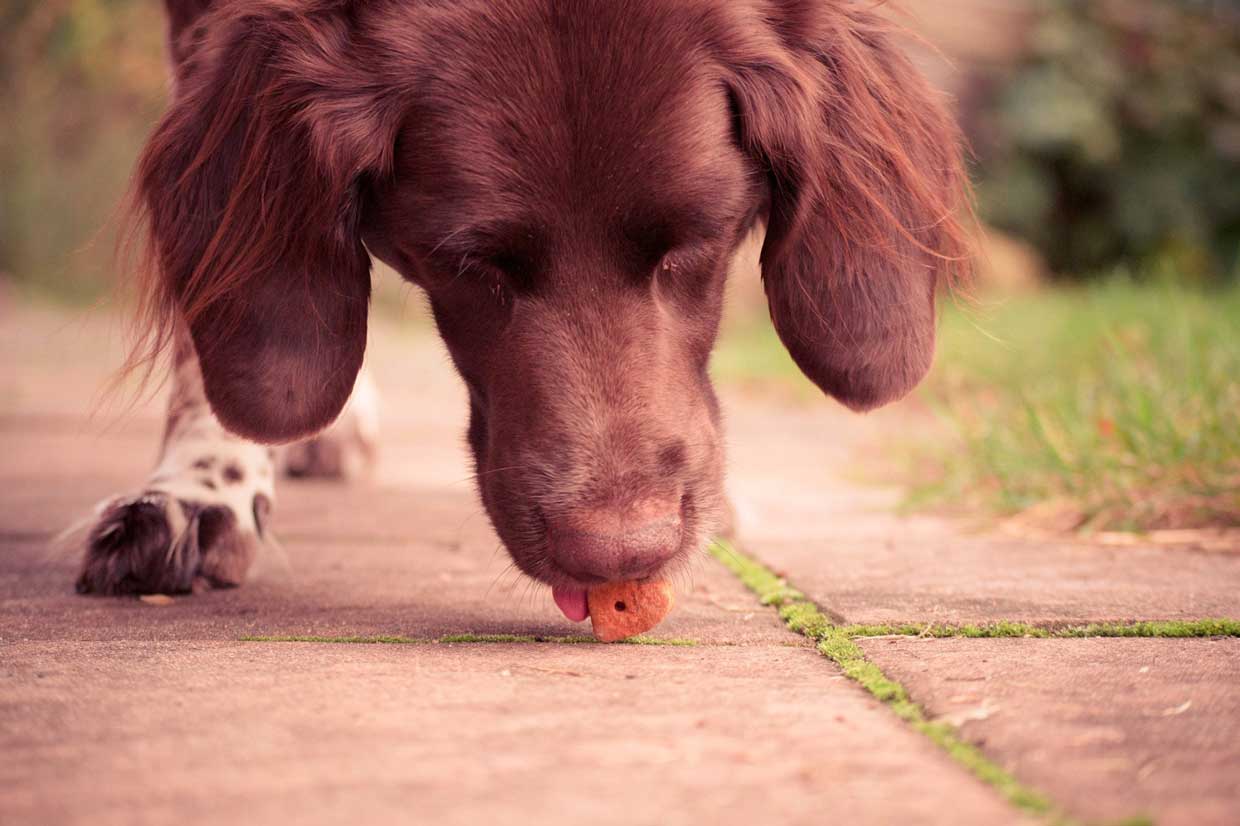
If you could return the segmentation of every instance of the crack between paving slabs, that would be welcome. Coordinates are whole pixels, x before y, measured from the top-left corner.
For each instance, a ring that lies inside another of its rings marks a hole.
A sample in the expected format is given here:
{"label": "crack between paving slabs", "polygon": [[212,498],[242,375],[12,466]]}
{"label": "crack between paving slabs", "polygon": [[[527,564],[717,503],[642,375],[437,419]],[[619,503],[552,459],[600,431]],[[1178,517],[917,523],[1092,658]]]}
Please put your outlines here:
{"label": "crack between paving slabs", "polygon": [[[976,747],[964,740],[955,726],[943,721],[929,719],[921,706],[911,700],[905,688],[868,659],[855,640],[862,637],[893,636],[992,638],[1001,637],[1063,638],[1106,637],[1157,637],[1170,638],[1240,636],[1240,620],[1222,618],[1186,621],[1138,621],[1127,623],[1101,623],[1056,627],[1004,621],[981,625],[847,625],[829,615],[761,562],[742,553],[721,539],[712,544],[710,553],[758,597],[761,603],[774,609],[789,629],[814,641],[820,653],[837,664],[844,673],[976,777],[994,789],[1013,806],[1054,826],[1082,826],[1082,821],[1073,818],[1041,792],[1023,784]],[[1153,826],[1153,820],[1143,814],[1111,822],[1109,826]]]}
{"label": "crack between paving slabs", "polygon": [[[491,634],[460,633],[424,638],[411,637],[400,635],[345,635],[341,636],[313,635],[245,635],[237,639],[242,642],[295,643],[363,644],[411,645],[467,644],[569,644],[606,645],[593,637],[581,635],[555,636],[551,635]],[[680,647],[704,647],[731,646],[737,643],[703,643],[697,640],[685,638],[663,638],[643,636],[637,636],[616,642],[625,645]]]}
{"label": "crack between paving slabs", "polygon": [[[1220,618],[1177,621],[1142,621],[1077,624],[1035,624],[1002,620],[981,624],[847,624],[841,614],[819,607],[762,563],[742,553],[723,540],[715,540],[709,552],[766,605],[777,611],[785,626],[815,643],[820,653],[837,664],[845,674],[983,782],[992,787],[1013,806],[1057,826],[1080,826],[1042,793],[1025,785],[962,738],[957,728],[945,722],[929,719],[921,706],[911,700],[905,688],[867,659],[855,639],[890,636],[930,638],[1037,638],[1140,637],[1149,638],[1240,637],[1240,619]],[[457,633],[424,639],[399,635],[245,635],[238,640],[246,642],[427,645],[452,644],[603,644],[589,636]],[[693,639],[641,637],[626,639],[621,644],[663,646],[728,646],[736,643],[703,643]],[[1143,815],[1115,822],[1110,826],[1152,826],[1153,821]]]}

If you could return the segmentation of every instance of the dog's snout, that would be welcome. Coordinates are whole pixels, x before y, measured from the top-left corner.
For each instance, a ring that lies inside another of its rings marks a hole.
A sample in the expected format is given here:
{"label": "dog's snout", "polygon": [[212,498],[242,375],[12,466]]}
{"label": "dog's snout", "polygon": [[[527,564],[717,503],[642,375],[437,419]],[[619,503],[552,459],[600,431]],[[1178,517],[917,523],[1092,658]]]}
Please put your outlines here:
{"label": "dog's snout", "polygon": [[632,507],[622,508],[611,506],[574,509],[558,517],[547,519],[547,533],[553,560],[565,574],[585,585],[644,578],[656,572],[680,550],[683,531],[680,499],[642,503]]}

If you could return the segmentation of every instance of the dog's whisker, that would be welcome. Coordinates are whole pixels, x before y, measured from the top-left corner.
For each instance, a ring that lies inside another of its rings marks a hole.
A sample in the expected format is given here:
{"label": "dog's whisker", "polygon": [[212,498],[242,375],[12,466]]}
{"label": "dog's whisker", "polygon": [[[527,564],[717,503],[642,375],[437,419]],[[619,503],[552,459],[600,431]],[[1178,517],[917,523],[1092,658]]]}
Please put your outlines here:
{"label": "dog's whisker", "polygon": [[492,580],[484,593],[484,601],[489,597],[491,593],[502,580],[507,575],[514,572],[518,573],[516,565],[514,561],[510,561]]}

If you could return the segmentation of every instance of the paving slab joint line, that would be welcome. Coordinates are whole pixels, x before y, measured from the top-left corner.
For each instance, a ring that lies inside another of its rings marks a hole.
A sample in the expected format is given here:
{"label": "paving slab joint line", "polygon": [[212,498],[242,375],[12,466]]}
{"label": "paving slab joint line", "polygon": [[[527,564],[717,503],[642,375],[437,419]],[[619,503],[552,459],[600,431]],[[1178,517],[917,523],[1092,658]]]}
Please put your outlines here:
{"label": "paving slab joint line", "polygon": [[[1027,786],[962,738],[955,726],[943,721],[930,719],[920,705],[911,700],[905,688],[868,659],[856,641],[857,637],[896,635],[924,636],[926,626],[876,626],[842,625],[831,621],[811,600],[770,569],[721,540],[716,540],[709,551],[766,605],[773,607],[790,629],[814,641],[820,653],[837,664],[845,674],[983,782],[991,786],[1012,805],[1055,826],[1083,826],[1042,793]],[[983,636],[982,627],[994,631],[990,636],[1207,636],[1203,634],[1137,634],[1120,632],[1142,626],[1158,626],[1152,630],[1163,630],[1163,622],[1051,629],[1015,623],[996,623],[992,626],[937,626],[943,636]],[[1225,629],[1208,636],[1234,636],[1240,634],[1240,622],[1229,620],[1201,621],[1202,627]],[[1107,826],[1153,826],[1154,820],[1141,815],[1113,822]],[[1030,629],[1040,630],[1040,634],[1015,633]],[[1091,628],[1097,633],[1083,634],[1084,628]]]}
{"label": "paving slab joint line", "polygon": [[[345,635],[341,636],[299,635],[245,635],[238,639],[243,642],[361,644],[412,645],[465,644],[574,644],[605,645],[591,636],[577,635],[559,636],[537,635],[460,633],[430,638],[421,638],[398,635]],[[662,638],[639,636],[619,641],[619,644],[655,646],[688,647],[703,645],[699,641],[685,638]]]}
{"label": "paving slab joint line", "polygon": [[1042,639],[1125,638],[1161,638],[1174,639],[1240,636],[1240,620],[1225,618],[1207,618],[1192,620],[1140,620],[1128,622],[1116,622],[1077,624],[1054,623],[1034,624],[1002,620],[981,624],[954,625],[950,624],[844,625],[836,626],[838,632],[853,639],[898,636],[926,638],[1038,638]]}

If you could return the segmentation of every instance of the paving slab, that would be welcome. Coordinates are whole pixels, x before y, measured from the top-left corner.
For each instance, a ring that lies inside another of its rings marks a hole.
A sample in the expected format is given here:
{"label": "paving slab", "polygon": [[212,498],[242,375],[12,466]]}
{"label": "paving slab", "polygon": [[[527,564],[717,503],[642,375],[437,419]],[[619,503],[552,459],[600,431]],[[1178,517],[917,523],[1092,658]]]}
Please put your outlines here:
{"label": "paving slab", "polygon": [[959,724],[963,735],[1023,781],[1045,792],[1071,813],[1090,822],[1110,822],[1140,814],[1151,815],[1160,826],[1223,826],[1240,822],[1240,740],[1235,729],[1240,710],[1240,639],[989,639],[985,640],[877,638],[860,642],[869,657],[906,688],[934,716]]}
{"label": "paving slab", "polygon": [[1006,620],[1043,623],[1240,617],[1240,547],[1233,552],[1201,552],[1142,545],[1118,547],[1017,538],[961,528],[960,522],[934,516],[899,516],[894,512],[900,500],[899,491],[855,484],[849,477],[864,473],[867,456],[857,445],[880,443],[890,429],[903,426],[895,410],[858,418],[824,402],[783,409],[753,399],[736,399],[731,407],[732,457],[729,482],[737,507],[741,543],[747,552],[782,573],[834,617],[849,623],[937,622],[966,623]]}
{"label": "paving slab", "polygon": [[[747,551],[786,574],[829,612],[848,622],[981,622],[1000,619],[1061,623],[1240,616],[1240,552],[1211,554],[1144,546],[1106,548],[962,532],[957,522],[926,516],[901,518],[892,514],[898,492],[854,483],[876,460],[857,446],[880,444],[888,432],[917,426],[907,410],[889,409],[857,417],[826,400],[788,406],[729,389],[724,395],[730,456],[729,487],[737,508],[740,540]],[[131,488],[148,470],[159,437],[158,398],[122,417],[114,405],[90,417],[97,392],[119,359],[118,335],[108,318],[81,314],[65,319],[54,311],[18,309],[18,326],[35,331],[23,338],[0,332],[4,360],[18,366],[7,378],[16,407],[0,418],[0,532],[19,538],[50,535],[102,497]],[[462,436],[465,419],[464,393],[434,336],[379,322],[369,359],[385,398],[383,449],[376,481],[389,487],[446,490],[470,499],[474,496]],[[329,528],[353,537],[405,541],[429,524],[405,518],[406,499],[388,495],[359,511],[344,492],[300,492],[286,484],[278,490],[277,527],[286,534],[316,536]],[[53,360],[67,359],[72,380],[65,380]]]}
{"label": "paving slab", "polygon": [[[18,368],[7,375],[13,408],[0,414],[0,639],[193,639],[226,640],[245,635],[402,635],[422,638],[464,633],[487,634],[564,635],[588,633],[588,624],[570,624],[554,607],[548,591],[513,570],[478,501],[464,445],[465,400],[461,385],[433,335],[387,326],[370,362],[385,399],[381,459],[373,480],[350,483],[282,480],[277,489],[274,526],[282,551],[261,560],[254,578],[241,589],[176,600],[172,606],[153,607],[133,600],[90,599],[72,594],[81,536],[52,541],[61,531],[87,517],[96,501],[135,490],[152,465],[162,429],[158,393],[124,417],[114,407],[92,414],[96,394],[121,356],[115,344],[84,348],[71,370],[73,381],[51,381],[57,374],[49,358],[67,356],[72,346],[54,333],[66,329],[71,340],[112,341],[105,320],[87,316],[62,322],[56,313],[31,310],[20,319],[33,332],[28,340],[0,332],[0,358]],[[651,636],[689,638],[705,644],[786,643],[789,638],[776,619],[755,604],[744,588],[705,556],[677,576],[678,607]]]}
{"label": "paving slab", "polygon": [[[72,591],[80,548],[74,539],[53,548],[43,534],[68,522],[88,497],[54,493],[46,484],[22,491],[29,508],[18,523],[31,528],[32,534],[0,539],[0,640],[235,639],[245,635],[401,635],[422,638],[464,633],[546,635],[589,634],[589,625],[568,622],[553,605],[548,590],[517,574],[471,495],[461,492],[318,483],[290,485],[281,490],[276,527],[282,551],[259,561],[254,578],[241,588],[176,599],[172,605],[152,606],[133,599],[82,597]],[[705,644],[786,643],[790,637],[770,611],[762,609],[734,578],[705,557],[673,580],[679,593],[676,609],[650,636],[691,639]]]}
{"label": "paving slab", "polygon": [[[462,442],[465,408],[461,386],[433,337],[382,324],[370,361],[385,399],[381,466],[366,484],[284,483],[278,491],[274,526],[284,545],[246,586],[154,606],[134,600],[83,598],[71,593],[78,546],[51,547],[50,539],[104,497],[133,490],[149,469],[162,427],[158,393],[120,417],[115,407],[95,412],[96,395],[121,353],[107,320],[20,309],[0,326],[0,750],[0,819],[7,823],[319,822],[397,818],[440,822],[751,823],[1023,823],[1016,812],[842,676],[720,568],[704,561],[679,582],[684,599],[655,636],[694,638],[697,647],[419,644],[409,646],[238,642],[243,635],[401,635],[423,639],[458,633],[557,636],[586,630],[563,619],[543,592],[515,574],[477,503]],[[729,391],[730,481],[744,549],[782,572],[836,617],[852,622],[1025,620],[1043,622],[1240,616],[1240,556],[1133,547],[1105,549],[968,534],[946,519],[892,516],[898,493],[854,483],[875,461],[857,448],[911,425],[907,409],[857,418],[824,401],[788,406]],[[863,645],[936,713],[959,716],[967,737],[1003,715],[984,715],[959,687],[977,684],[968,656],[1023,643],[1065,646],[1021,649],[1042,671],[1030,677],[1015,654],[985,682],[1009,706],[1047,707],[1048,728],[1000,728],[975,739],[1027,781],[1088,814],[1094,780],[1104,790],[1096,804],[1118,799],[1131,760],[1154,812],[1209,820],[1236,800],[1217,793],[1213,765],[1234,771],[1237,707],[1220,687],[1236,680],[1234,646],[1208,650],[1204,641],[1107,641],[1108,646],[1163,645],[1150,667],[1171,663],[1165,679],[1122,685],[1125,647],[1102,647],[1096,660],[1074,660],[1100,641],[943,640],[933,649],[905,640]],[[1164,732],[1140,715],[1150,705],[1163,718],[1196,726]],[[1194,748],[1211,760],[1202,785],[1188,778]],[[1127,752],[1090,752],[1119,730]],[[1203,693],[1176,702],[1183,680]],[[1060,689],[1081,691],[1071,705],[1055,700]],[[1087,692],[1095,685],[1111,686],[1099,704]],[[914,651],[945,652],[919,663]]]}
{"label": "paving slab", "polygon": [[9,824],[290,823],[380,822],[593,824],[913,823],[991,826],[1025,821],[809,650],[771,647],[692,649],[596,647],[583,657],[578,646],[524,645],[411,646],[203,643],[57,643],[6,645],[0,675],[0,805]]}
{"label": "paving slab", "polygon": [[870,536],[858,536],[861,517],[844,529],[824,528],[824,536],[810,541],[745,543],[746,550],[780,572],[832,614],[848,623],[979,623],[1002,620],[1052,624],[1075,624],[1099,621],[1163,620],[1240,617],[1240,554],[1202,552],[1146,547],[1104,548],[1071,543],[1027,542],[991,536],[969,536],[934,526],[920,531],[915,521],[884,517],[874,521],[887,523]]}

